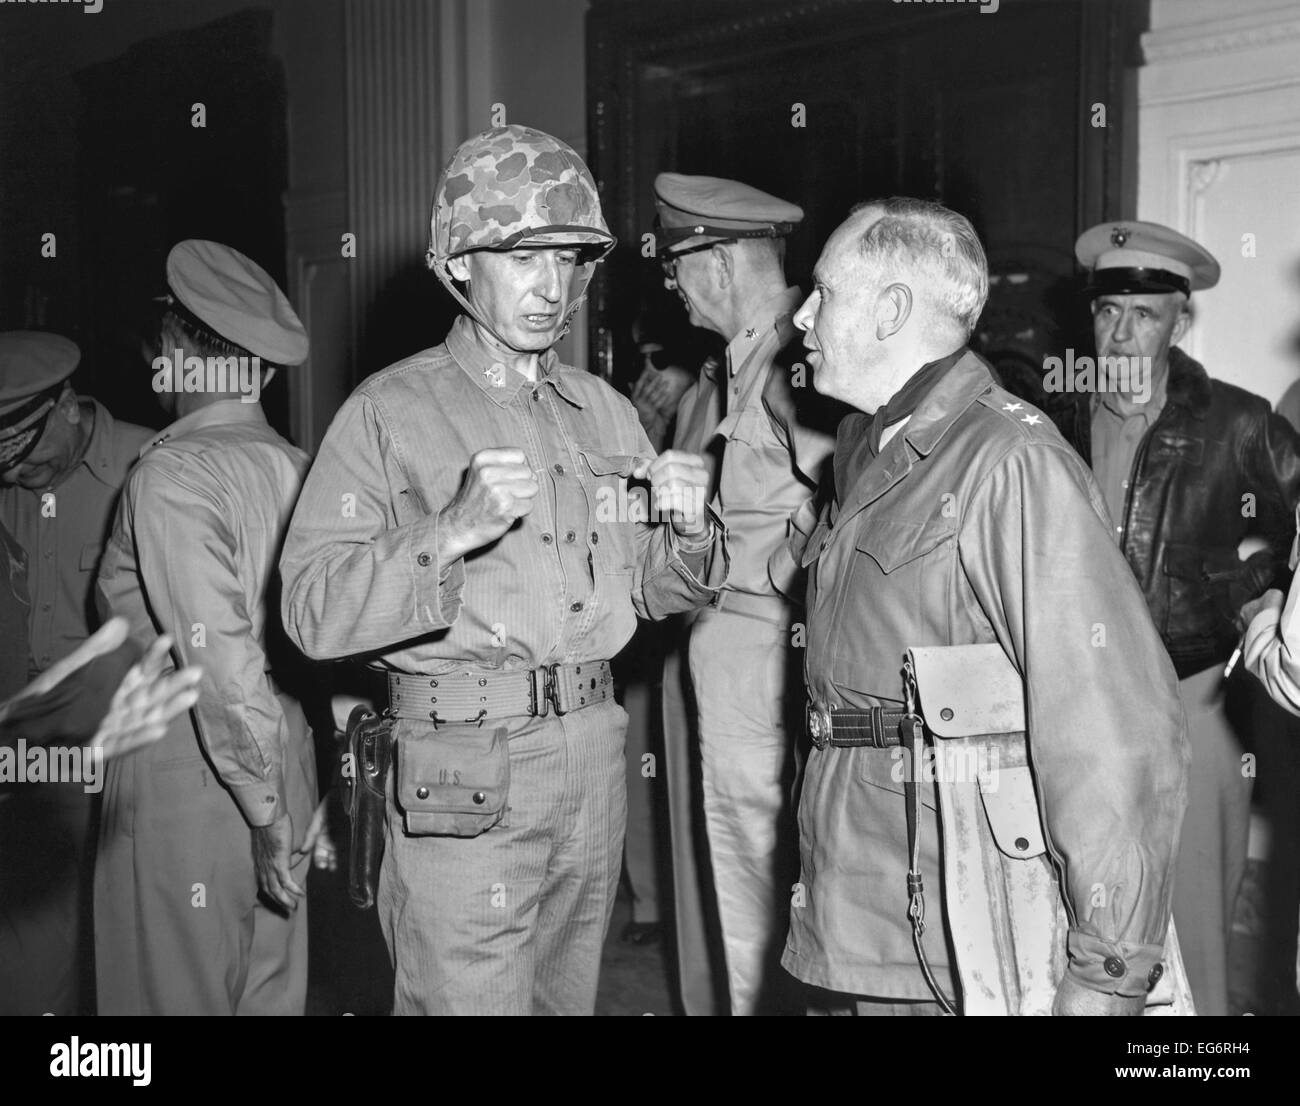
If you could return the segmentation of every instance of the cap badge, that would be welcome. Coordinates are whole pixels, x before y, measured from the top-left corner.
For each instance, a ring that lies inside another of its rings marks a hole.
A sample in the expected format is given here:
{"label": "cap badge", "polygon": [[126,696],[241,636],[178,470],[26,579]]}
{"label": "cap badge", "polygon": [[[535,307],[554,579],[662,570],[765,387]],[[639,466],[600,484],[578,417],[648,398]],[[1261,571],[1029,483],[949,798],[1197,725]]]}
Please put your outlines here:
{"label": "cap badge", "polygon": [[1111,237],[1111,244],[1118,248],[1123,248],[1131,235],[1131,231],[1127,228],[1121,226],[1117,226],[1112,230]]}

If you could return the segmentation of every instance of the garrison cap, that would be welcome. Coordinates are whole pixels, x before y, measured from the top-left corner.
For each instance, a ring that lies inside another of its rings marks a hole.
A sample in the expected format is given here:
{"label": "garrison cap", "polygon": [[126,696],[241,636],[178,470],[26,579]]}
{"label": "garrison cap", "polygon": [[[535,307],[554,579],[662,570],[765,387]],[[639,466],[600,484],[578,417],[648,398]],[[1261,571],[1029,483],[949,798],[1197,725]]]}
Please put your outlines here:
{"label": "garrison cap", "polygon": [[190,239],[174,245],[166,261],[167,280],[174,298],[207,328],[228,341],[275,365],[297,365],[306,360],[310,346],[304,327],[283,292],[265,270],[237,250],[213,241]]}
{"label": "garrison cap", "polygon": [[52,333],[32,331],[0,332],[0,468],[7,468],[17,464],[31,451],[59,397],[64,383],[76,368],[81,356],[79,347],[69,339]]}
{"label": "garrison cap", "polygon": [[1213,287],[1219,281],[1220,267],[1214,256],[1193,240],[1164,225],[1133,220],[1102,223],[1084,232],[1076,243],[1075,251],[1078,262],[1092,273],[1087,289],[1089,295],[1181,292],[1185,295]]}
{"label": "garrison cap", "polygon": [[656,231],[659,252],[669,252],[689,238],[708,237],[719,241],[738,238],[783,237],[791,233],[805,215],[800,207],[741,182],[721,178],[665,172],[655,177]]}

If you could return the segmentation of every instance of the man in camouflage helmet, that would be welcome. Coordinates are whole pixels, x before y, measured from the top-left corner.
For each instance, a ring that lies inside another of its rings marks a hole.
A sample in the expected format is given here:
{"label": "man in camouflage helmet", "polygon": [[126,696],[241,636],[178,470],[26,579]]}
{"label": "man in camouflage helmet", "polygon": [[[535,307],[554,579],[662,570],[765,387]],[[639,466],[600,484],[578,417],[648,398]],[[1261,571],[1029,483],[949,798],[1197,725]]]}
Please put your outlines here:
{"label": "man in camouflage helmet", "polygon": [[588,169],[569,146],[535,130],[511,125],[471,138],[458,149],[439,180],[432,219],[431,266],[464,309],[443,343],[370,376],[346,402],[328,430],[293,517],[282,559],[284,621],[292,638],[312,657],[361,656],[386,673],[395,752],[377,909],[395,967],[395,1013],[592,1014],[601,950],[618,882],[625,820],[624,713],[613,699],[608,662],[633,634],[636,615],[657,618],[709,602],[726,578],[721,528],[703,505],[707,474],[701,458],[674,450],[655,456],[630,403],[597,378],[560,363],[554,351],[595,265],[613,246]]}

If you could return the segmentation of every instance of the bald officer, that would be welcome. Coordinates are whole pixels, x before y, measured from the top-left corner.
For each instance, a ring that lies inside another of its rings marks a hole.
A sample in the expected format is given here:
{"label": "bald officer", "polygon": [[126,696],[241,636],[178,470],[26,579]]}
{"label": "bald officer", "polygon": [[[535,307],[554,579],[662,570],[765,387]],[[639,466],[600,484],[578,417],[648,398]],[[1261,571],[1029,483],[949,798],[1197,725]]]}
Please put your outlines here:
{"label": "bald officer", "polygon": [[170,293],[161,322],[153,383],[163,407],[178,419],[146,445],[127,485],[98,581],[101,606],[128,619],[137,637],[171,632],[177,661],[203,669],[199,702],[158,744],[108,767],[101,844],[95,876],[97,979],[101,1014],[303,1014],[306,993],[305,838],[316,794],[312,747],[302,709],[278,689],[268,656],[269,620],[275,621],[272,583],[281,540],[309,459],[269,427],[259,402],[260,391],[279,366],[301,364],[309,353],[306,332],[270,275],[245,256],[219,243],[187,239],[171,249],[166,268]]}
{"label": "bald officer", "polygon": [[[116,420],[100,402],[77,395],[69,381],[80,360],[80,349],[71,340],[52,333],[17,331],[0,334],[0,522],[27,554],[28,646],[19,670],[5,675],[23,685],[75,649],[95,630],[93,582],[122,482],[149,430]],[[80,783],[52,783],[13,794],[0,812],[0,893],[7,905],[7,924],[0,925],[0,1013],[73,1014],[81,1005],[83,976],[89,978],[89,901],[82,888],[87,887],[94,839],[94,798]]]}
{"label": "bald officer", "polygon": [[[1190,294],[1214,287],[1220,265],[1204,247],[1166,226],[1130,220],[1093,226],[1076,243],[1077,260],[1092,274],[1089,288],[1098,366],[1094,379],[1064,374],[1058,385],[1079,394],[1065,412],[1062,429],[1094,471],[1108,507],[1116,540],[1139,581],[1153,618],[1178,673],[1191,753],[1189,792],[1173,891],[1174,915],[1198,1014],[1227,1014],[1227,943],[1246,858],[1252,776],[1242,768],[1246,749],[1224,710],[1224,666],[1242,632],[1241,608],[1264,591],[1287,559],[1292,508],[1300,496],[1300,439],[1264,399],[1210,377],[1202,366],[1176,347],[1191,325]],[[1238,554],[1252,544],[1264,547],[1242,561]]]}
{"label": "bald officer", "polygon": [[[794,745],[802,703],[801,658],[793,643],[801,605],[788,597],[802,594],[791,565],[774,578],[767,562],[788,537],[791,516],[807,512],[824,462],[833,449],[833,422],[795,364],[793,312],[803,297],[784,275],[785,238],[804,217],[800,207],[734,180],[662,172],[655,180],[657,253],[668,290],[677,293],[693,325],[715,332],[727,342],[724,359],[682,399],[674,448],[709,454],[715,461],[713,504],[724,520],[732,559],[731,576],[714,604],[701,610],[690,631],[689,668],[697,714],[704,814],[732,1014],[749,1015],[773,1009],[791,886],[797,876],[797,850],[790,808]],[[680,762],[687,747],[675,702],[664,709],[672,731],[667,756]],[[673,844],[680,877],[691,874],[690,841],[680,834]],[[674,828],[686,823],[680,811],[691,792],[678,782]],[[691,950],[683,949],[682,978],[691,981],[703,975],[688,962]],[[680,697],[680,682],[665,680],[666,695]],[[670,763],[670,779],[682,780]]]}

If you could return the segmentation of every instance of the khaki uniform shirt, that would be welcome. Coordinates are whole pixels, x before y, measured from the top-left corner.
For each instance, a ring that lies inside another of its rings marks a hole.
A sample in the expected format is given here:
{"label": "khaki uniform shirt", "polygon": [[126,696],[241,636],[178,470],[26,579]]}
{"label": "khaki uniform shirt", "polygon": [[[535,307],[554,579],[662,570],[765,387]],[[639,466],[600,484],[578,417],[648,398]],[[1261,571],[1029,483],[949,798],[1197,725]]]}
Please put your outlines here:
{"label": "khaki uniform shirt", "polygon": [[[596,377],[563,364],[548,350],[535,383],[493,361],[474,338],[472,321],[462,315],[441,345],[398,363],[367,379],[343,405],[328,430],[293,517],[282,558],[284,623],[292,639],[310,656],[324,659],[366,654],[384,668],[438,675],[464,664],[511,670],[613,658],[632,636],[638,614],[656,618],[707,603],[727,576],[722,527],[708,548],[689,552],[668,524],[651,525],[647,498],[625,479],[635,458],[654,456],[632,404]],[[437,558],[438,512],[453,499],[475,452],[504,447],[522,448],[542,487],[532,510],[496,542],[444,565]]]}
{"label": "khaki uniform shirt", "polygon": [[1132,478],[1134,465],[1142,440],[1157,420],[1165,404],[1167,376],[1166,372],[1156,385],[1148,402],[1130,414],[1121,413],[1114,395],[1106,393],[1095,394],[1091,400],[1091,453],[1093,470],[1112,520],[1112,531],[1118,544],[1123,533],[1128,491]]}
{"label": "khaki uniform shirt", "polygon": [[743,327],[726,348],[725,365],[706,365],[697,384],[686,392],[679,404],[674,448],[702,452],[714,459],[716,491],[712,503],[726,526],[732,567],[725,590],[760,595],[790,594],[797,566],[784,560],[774,574],[769,572],[769,558],[789,538],[791,518],[809,507],[824,462],[834,448],[834,435],[796,422],[790,427],[776,423],[765,404],[775,383],[789,391],[789,380],[772,381],[775,375],[787,376],[787,368],[776,360],[796,335],[791,316],[801,301],[801,290],[791,287],[765,305],[751,326]]}
{"label": "khaki uniform shirt", "polygon": [[182,418],[145,445],[127,483],[98,579],[99,600],[105,612],[126,617],[135,636],[148,640],[163,632],[174,635],[173,653],[180,663],[203,668],[199,699],[191,713],[203,748],[251,826],[268,825],[286,810],[285,771],[301,771],[309,734],[300,708],[273,685],[267,653],[267,605],[281,540],[309,462],[309,457],[270,428],[260,406],[235,399],[214,403]]}
{"label": "khaki uniform shirt", "polygon": [[82,460],[56,485],[46,493],[17,487],[0,488],[0,521],[28,553],[28,589],[31,602],[29,675],[33,677],[79,646],[98,625],[94,617],[94,582],[122,485],[142,446],[153,432],[147,428],[116,420],[98,400],[82,400],[83,413],[94,413],[91,437]]}

